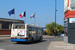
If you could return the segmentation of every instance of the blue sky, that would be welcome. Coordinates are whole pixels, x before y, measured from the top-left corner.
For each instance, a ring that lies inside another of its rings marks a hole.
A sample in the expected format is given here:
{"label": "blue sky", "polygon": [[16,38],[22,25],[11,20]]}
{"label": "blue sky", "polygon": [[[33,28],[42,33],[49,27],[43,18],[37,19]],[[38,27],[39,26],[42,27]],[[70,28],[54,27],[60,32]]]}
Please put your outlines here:
{"label": "blue sky", "polygon": [[[55,0],[0,0],[0,18],[5,18],[14,19],[14,15],[9,16],[8,14],[8,10],[9,11],[15,7],[15,19],[24,20],[25,20],[24,16],[23,18],[21,18],[18,16],[25,11],[26,11],[26,23],[30,24],[34,24],[34,18],[30,19],[30,17],[35,11],[35,25],[39,25],[43,27],[48,23],[55,22]],[[57,0],[57,11],[58,9],[57,13],[57,17],[56,22],[59,24],[64,25],[64,0]]]}

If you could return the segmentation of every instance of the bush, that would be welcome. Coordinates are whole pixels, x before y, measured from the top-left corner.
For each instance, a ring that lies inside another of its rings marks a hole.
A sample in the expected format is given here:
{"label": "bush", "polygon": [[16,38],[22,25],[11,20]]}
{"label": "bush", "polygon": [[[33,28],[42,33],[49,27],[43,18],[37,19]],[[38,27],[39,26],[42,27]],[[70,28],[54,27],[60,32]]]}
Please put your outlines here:
{"label": "bush", "polygon": [[54,33],[50,32],[50,36],[54,36]]}
{"label": "bush", "polygon": [[46,33],[47,35],[54,36],[54,32],[53,34],[52,31],[48,29],[47,28]]}

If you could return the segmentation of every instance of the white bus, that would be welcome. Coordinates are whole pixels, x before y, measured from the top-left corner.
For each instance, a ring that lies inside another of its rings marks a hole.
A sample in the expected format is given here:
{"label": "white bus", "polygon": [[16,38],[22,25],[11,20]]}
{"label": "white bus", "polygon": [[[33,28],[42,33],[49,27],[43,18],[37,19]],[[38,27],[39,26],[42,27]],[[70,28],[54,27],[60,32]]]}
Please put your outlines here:
{"label": "white bus", "polygon": [[39,40],[40,42],[43,38],[43,28],[39,26],[32,25],[28,24],[12,24],[11,33],[11,41],[16,42],[31,42]]}

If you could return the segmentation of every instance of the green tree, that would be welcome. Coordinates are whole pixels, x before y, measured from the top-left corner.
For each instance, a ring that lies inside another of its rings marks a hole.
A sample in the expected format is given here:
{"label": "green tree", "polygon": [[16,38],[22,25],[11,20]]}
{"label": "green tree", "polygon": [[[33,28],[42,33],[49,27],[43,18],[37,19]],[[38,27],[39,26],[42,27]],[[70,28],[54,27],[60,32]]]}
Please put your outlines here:
{"label": "green tree", "polygon": [[[46,27],[48,31],[47,34],[50,35],[54,35],[55,31],[55,22],[50,23],[52,24],[47,24]],[[60,25],[56,23],[56,36],[57,34],[58,33],[64,33],[64,26]],[[49,30],[50,30],[50,31],[49,32]]]}
{"label": "green tree", "polygon": [[53,36],[54,35],[51,30],[47,29],[46,32],[47,35],[49,35]]}

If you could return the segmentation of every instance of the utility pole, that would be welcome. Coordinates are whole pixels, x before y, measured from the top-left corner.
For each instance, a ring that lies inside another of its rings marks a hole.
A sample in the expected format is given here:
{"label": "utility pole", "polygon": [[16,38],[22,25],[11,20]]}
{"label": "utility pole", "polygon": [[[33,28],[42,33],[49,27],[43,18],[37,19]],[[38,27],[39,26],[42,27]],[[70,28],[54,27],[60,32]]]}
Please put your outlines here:
{"label": "utility pole", "polygon": [[57,4],[56,6],[57,2],[56,4],[57,0],[55,0],[55,38],[56,36],[56,13],[57,9],[56,11]]}

